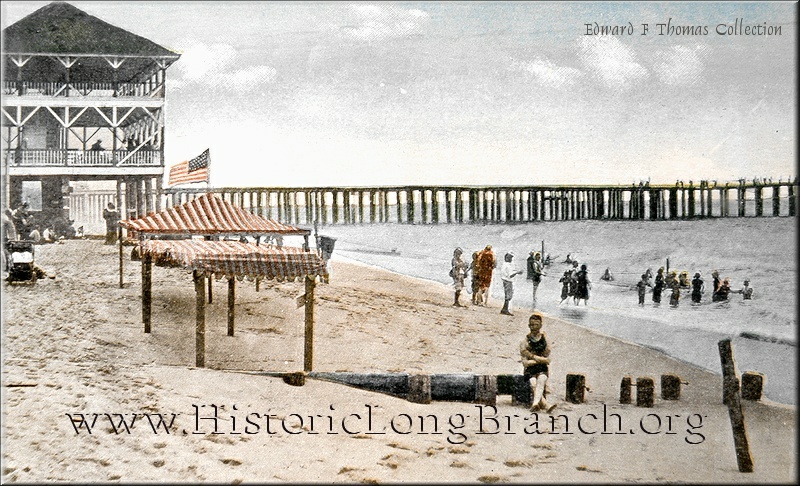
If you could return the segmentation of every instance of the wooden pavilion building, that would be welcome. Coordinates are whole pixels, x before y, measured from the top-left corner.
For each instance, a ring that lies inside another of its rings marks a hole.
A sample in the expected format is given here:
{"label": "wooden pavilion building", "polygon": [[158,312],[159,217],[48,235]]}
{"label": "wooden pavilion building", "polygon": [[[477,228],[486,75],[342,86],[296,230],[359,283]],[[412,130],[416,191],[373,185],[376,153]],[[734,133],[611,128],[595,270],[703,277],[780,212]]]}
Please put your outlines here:
{"label": "wooden pavilion building", "polygon": [[2,108],[3,205],[13,208],[23,201],[23,184],[40,188],[41,204],[31,204],[32,209],[41,209],[37,219],[44,226],[55,218],[69,218],[70,183],[77,181],[116,181],[116,206],[124,217],[137,217],[160,208],[164,162],[165,128],[165,85],[167,68],[179,59],[179,55],[149,40],[117,27],[63,2],[52,2],[4,29],[2,56],[4,68]]}

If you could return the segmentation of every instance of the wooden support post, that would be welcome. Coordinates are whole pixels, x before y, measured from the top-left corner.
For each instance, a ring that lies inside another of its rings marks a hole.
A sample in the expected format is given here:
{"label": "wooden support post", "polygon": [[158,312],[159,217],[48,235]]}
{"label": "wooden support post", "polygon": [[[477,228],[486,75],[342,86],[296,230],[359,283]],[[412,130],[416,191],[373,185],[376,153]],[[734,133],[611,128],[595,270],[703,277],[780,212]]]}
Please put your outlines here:
{"label": "wooden support post", "polygon": [[144,326],[144,333],[151,333],[151,317],[152,295],[151,291],[152,287],[152,257],[149,253],[141,256],[142,272],[142,318]]}
{"label": "wooden support post", "polygon": [[124,285],[123,280],[123,269],[124,265],[123,254],[123,231],[122,227],[118,227],[118,235],[119,257],[119,288],[123,288]]}
{"label": "wooden support post", "polygon": [[193,270],[193,277],[196,295],[196,330],[195,335],[196,367],[205,367],[205,277]]}
{"label": "wooden support post", "polygon": [[636,384],[637,390],[637,406],[644,407],[652,407],[654,403],[654,380],[649,377],[639,377]]}
{"label": "wooden support post", "polygon": [[763,215],[763,186],[758,185],[754,188],[755,206],[755,215],[759,217]]}
{"label": "wooden support post", "polygon": [[773,212],[773,216],[776,217],[780,216],[780,186],[772,186],[772,192]]}
{"label": "wooden support post", "polygon": [[765,376],[761,373],[752,371],[747,371],[742,374],[742,384],[741,395],[742,399],[756,401],[761,399],[764,384],[765,380]]}
{"label": "wooden support post", "polygon": [[753,472],[754,466],[750,452],[744,417],[741,407],[739,391],[739,382],[737,377],[731,341],[727,339],[718,342],[723,374],[723,401],[728,406],[729,414],[733,432],[738,468],[740,472]]}
{"label": "wooden support post", "polygon": [[795,193],[795,186],[791,184],[787,186],[788,190],[789,212],[789,216],[795,217],[796,211],[797,203]]}
{"label": "wooden support post", "polygon": [[681,381],[680,377],[674,374],[661,374],[661,397],[665,400],[679,400],[681,395]]}
{"label": "wooden support post", "polygon": [[428,200],[427,195],[428,191],[424,188],[420,190],[421,215],[421,224],[428,224]]}
{"label": "wooden support post", "polygon": [[228,295],[227,318],[227,336],[234,336],[235,306],[234,308],[235,300],[235,286],[236,278],[232,276],[228,280]]}
{"label": "wooden support post", "polygon": [[313,344],[314,322],[314,291],[316,282],[314,276],[306,275],[304,279],[305,281],[305,329],[304,352],[304,371],[308,372],[312,371],[313,365]]}
{"label": "wooden support post", "polygon": [[631,390],[632,386],[632,380],[630,376],[626,376],[622,378],[620,388],[620,397],[619,399],[621,404],[632,404],[632,394]]}
{"label": "wooden support post", "polygon": [[208,302],[209,304],[213,303],[213,299],[212,286],[213,280],[212,276],[207,277],[208,297]]}
{"label": "wooden support post", "polygon": [[428,404],[431,403],[431,379],[430,375],[424,374],[414,374],[409,377],[409,391],[407,396],[407,400],[414,403]]}
{"label": "wooden support post", "polygon": [[566,379],[566,393],[565,398],[567,402],[578,404],[584,402],[585,392],[586,387],[584,374],[567,374]]}

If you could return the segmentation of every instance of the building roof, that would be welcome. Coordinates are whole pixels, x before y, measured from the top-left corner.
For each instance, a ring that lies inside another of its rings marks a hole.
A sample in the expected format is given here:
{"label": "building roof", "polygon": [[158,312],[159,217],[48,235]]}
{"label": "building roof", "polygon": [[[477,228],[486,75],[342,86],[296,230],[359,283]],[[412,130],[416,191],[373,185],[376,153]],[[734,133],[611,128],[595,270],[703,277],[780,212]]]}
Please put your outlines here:
{"label": "building roof", "polygon": [[4,29],[4,53],[35,54],[95,54],[108,55],[179,58],[179,54],[171,51],[147,39],[110,24],[79,9],[65,2],[55,1],[39,9]]}
{"label": "building roof", "polygon": [[151,213],[139,219],[121,221],[120,225],[129,230],[150,234],[216,235],[229,234],[258,234],[309,235],[310,231],[259,216],[223,200],[213,193],[207,193],[195,199],[178,206],[171,207],[156,213]]}

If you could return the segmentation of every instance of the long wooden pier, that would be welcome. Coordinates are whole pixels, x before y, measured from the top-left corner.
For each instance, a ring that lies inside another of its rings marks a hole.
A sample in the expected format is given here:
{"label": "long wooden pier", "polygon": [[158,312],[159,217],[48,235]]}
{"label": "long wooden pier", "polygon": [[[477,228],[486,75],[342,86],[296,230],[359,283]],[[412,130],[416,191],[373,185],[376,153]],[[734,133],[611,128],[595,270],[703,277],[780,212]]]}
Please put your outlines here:
{"label": "long wooden pier", "polygon": [[704,181],[663,185],[636,184],[625,186],[593,185],[557,186],[424,186],[360,187],[273,187],[169,188],[164,190],[169,205],[176,206],[210,191],[230,202],[260,215],[288,224],[357,224],[380,223],[425,224],[454,223],[518,223],[540,221],[579,220],[664,220],[724,217],[793,217],[797,215],[798,181],[743,180],[721,183]]}

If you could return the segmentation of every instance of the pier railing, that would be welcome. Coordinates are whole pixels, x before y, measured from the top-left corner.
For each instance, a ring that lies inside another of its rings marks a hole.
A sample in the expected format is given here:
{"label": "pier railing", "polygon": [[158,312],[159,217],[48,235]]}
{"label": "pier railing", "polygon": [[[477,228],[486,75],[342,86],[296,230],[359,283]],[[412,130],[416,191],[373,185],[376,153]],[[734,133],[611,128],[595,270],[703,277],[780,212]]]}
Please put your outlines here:
{"label": "pier railing", "polygon": [[743,180],[721,183],[701,181],[697,184],[651,185],[646,183],[623,186],[603,185],[543,186],[423,186],[357,187],[325,187],[169,188],[164,191],[169,205],[176,206],[210,191],[214,192],[227,201],[260,215],[288,224],[344,224],[391,223],[418,224],[457,223],[523,223],[528,222],[590,219],[595,220],[654,220],[732,217],[796,217],[798,197],[798,179],[777,182],[767,179]]}

